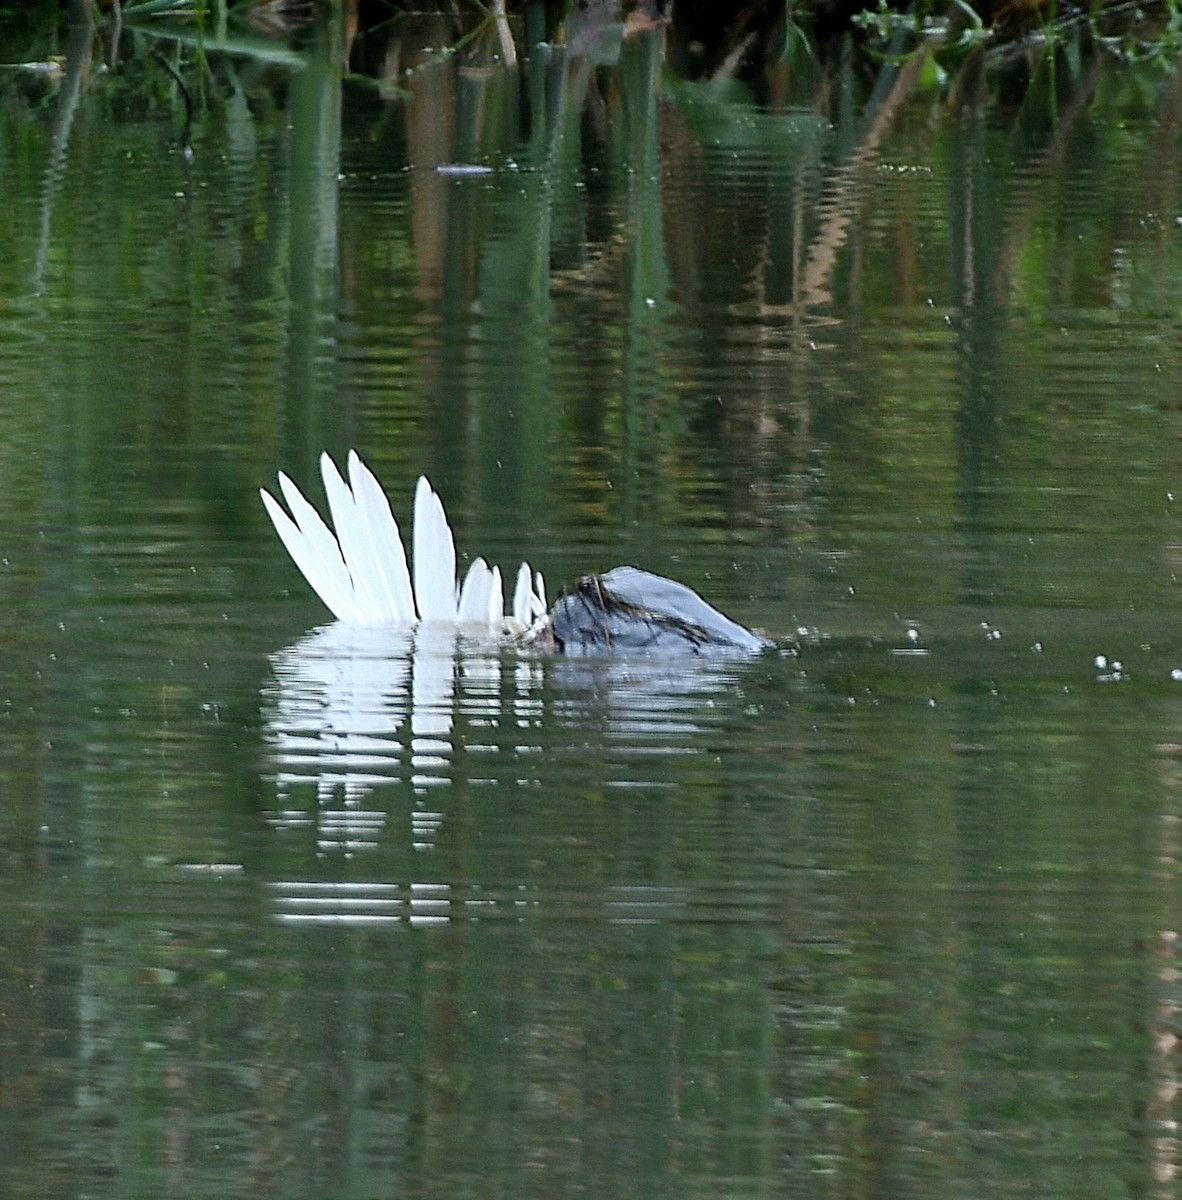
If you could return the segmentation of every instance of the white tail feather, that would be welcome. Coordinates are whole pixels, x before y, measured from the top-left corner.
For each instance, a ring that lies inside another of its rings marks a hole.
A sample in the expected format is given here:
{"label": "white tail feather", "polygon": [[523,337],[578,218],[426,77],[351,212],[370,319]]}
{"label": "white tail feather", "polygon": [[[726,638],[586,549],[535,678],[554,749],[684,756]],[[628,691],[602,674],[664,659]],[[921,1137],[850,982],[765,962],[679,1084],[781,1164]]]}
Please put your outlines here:
{"label": "white tail feather", "polygon": [[[478,558],[472,562],[461,588],[457,588],[455,542],[440,500],[425,478],[419,478],[415,497],[413,585],[399,528],[380,485],[355,452],[349,452],[347,483],[327,454],[321,457],[321,471],[335,535],[288,477],[280,472],[279,485],[291,515],[265,490],[260,490],[264,506],[292,559],[321,599],[340,621],[356,625],[414,624],[416,620],[484,625],[500,629],[506,624],[501,571]],[[534,578],[527,564],[521,564],[512,615],[523,629],[545,612],[545,592],[540,572]]]}

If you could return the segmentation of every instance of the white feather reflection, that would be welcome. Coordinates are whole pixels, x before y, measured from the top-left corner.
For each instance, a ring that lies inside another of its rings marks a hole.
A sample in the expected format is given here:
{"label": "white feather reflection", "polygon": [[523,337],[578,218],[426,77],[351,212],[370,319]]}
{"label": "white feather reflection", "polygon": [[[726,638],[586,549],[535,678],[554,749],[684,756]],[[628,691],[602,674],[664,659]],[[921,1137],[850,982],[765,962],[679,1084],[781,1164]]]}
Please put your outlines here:
{"label": "white feather reflection", "polygon": [[634,926],[702,920],[702,912],[694,909],[699,899],[692,888],[677,885],[630,884],[606,886],[601,896],[590,897],[579,891],[551,894],[543,901],[535,890],[511,886],[491,890],[477,886],[455,887],[448,883],[414,882],[404,885],[380,882],[282,880],[269,885],[276,920],[288,925],[369,927],[401,925],[423,928],[445,925],[455,920],[518,920],[530,913],[540,913],[551,919],[567,921],[602,920],[611,925]]}
{"label": "white feather reflection", "polygon": [[283,881],[271,885],[278,920],[288,924],[317,925],[380,926],[403,922],[420,927],[445,924],[452,918],[452,899],[450,885],[414,882],[404,889],[394,884],[333,882]]}
{"label": "white feather reflection", "polygon": [[412,632],[334,624],[320,628],[272,656],[274,684],[264,689],[265,735],[277,767],[278,796],[286,797],[294,784],[314,783],[322,801],[343,787],[346,799],[357,799],[373,784],[389,777],[389,770],[400,761],[403,747],[397,736],[408,708],[407,681],[411,672]]}
{"label": "white feather reflection", "polygon": [[[400,845],[427,852],[437,845],[447,819],[450,785],[523,787],[539,785],[564,757],[544,754],[546,741],[568,746],[600,743],[611,752],[616,777],[604,780],[605,787],[667,790],[677,785],[669,760],[703,754],[702,731],[719,720],[713,700],[734,683],[739,666],[732,662],[612,658],[571,660],[514,653],[495,636],[426,621],[411,629],[365,627],[338,622],[320,628],[272,656],[273,678],[263,692],[264,735],[274,770],[276,804],[267,817],[275,829],[313,831],[319,854],[355,854],[384,845]],[[395,814],[409,810],[409,828],[389,828]]]}
{"label": "white feather reflection", "polygon": [[[277,805],[270,818],[275,827],[289,829],[315,824],[320,849],[353,852],[375,845],[385,832],[387,813],[383,807],[367,807],[365,800],[378,787],[410,784],[418,802],[411,821],[411,841],[418,849],[430,848],[444,817],[438,807],[422,803],[427,791],[450,784],[454,770],[458,675],[466,726],[474,730],[498,726],[502,710],[500,653],[495,638],[471,637],[453,627],[423,623],[412,629],[360,627],[338,622],[318,629],[272,656],[273,680],[263,691],[264,738],[274,765]],[[313,814],[296,804],[296,791],[311,787],[318,801]]]}
{"label": "white feather reflection", "polygon": [[[336,623],[317,630],[272,656],[273,676],[263,695],[264,732],[273,764],[277,803],[267,818],[272,826],[312,840],[317,857],[372,855],[375,865],[392,851],[431,852],[446,836],[448,815],[462,788],[540,788],[539,798],[571,788],[570,763],[590,753],[601,786],[664,792],[678,787],[677,759],[694,759],[706,752],[702,734],[721,720],[716,698],[736,682],[737,664],[616,658],[572,660],[513,653],[497,639],[425,622],[412,630],[368,628]],[[691,889],[642,878],[591,890],[540,887],[523,865],[521,877],[494,872],[484,879],[436,871],[443,863],[425,856],[421,867],[397,870],[369,880],[290,877],[270,884],[274,918],[292,927],[430,928],[461,921],[538,919],[599,920],[623,927],[700,919],[699,899]],[[495,822],[514,806],[497,803],[481,809],[490,845],[501,836]]]}
{"label": "white feather reflection", "polygon": [[447,767],[452,750],[450,738],[454,716],[454,681],[458,636],[456,626],[426,624],[418,628],[414,641],[411,699],[412,765],[415,771],[412,782],[418,788],[446,782],[439,772]]}

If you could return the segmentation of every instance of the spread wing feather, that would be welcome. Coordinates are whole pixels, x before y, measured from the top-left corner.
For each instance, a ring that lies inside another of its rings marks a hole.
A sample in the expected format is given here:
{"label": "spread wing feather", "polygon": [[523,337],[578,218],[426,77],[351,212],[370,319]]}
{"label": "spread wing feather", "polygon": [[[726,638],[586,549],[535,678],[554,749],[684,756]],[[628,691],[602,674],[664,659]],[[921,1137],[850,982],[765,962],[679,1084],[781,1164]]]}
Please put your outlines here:
{"label": "spread wing feather", "polygon": [[294,561],[312,587],[338,619],[356,623],[362,620],[362,614],[355,600],[353,588],[336,539],[296,486],[284,473],[279,474],[280,489],[291,513],[290,519],[269,493],[262,491],[264,503],[275,527]]}
{"label": "spread wing feather", "polygon": [[514,591],[513,608],[513,619],[522,627],[528,629],[537,618],[545,614],[546,608],[544,581],[541,572],[533,574],[528,563],[523,562],[519,567]]}
{"label": "spread wing feather", "polygon": [[424,476],[420,477],[416,489],[414,516],[414,588],[420,620],[456,622],[458,616],[456,586],[456,558],[453,538],[441,502]]}
{"label": "spread wing feather", "polygon": [[496,599],[492,595],[496,574],[488,566],[484,559],[477,557],[470,566],[461,588],[458,606],[458,619],[461,624],[489,624],[490,601]]}
{"label": "spread wing feather", "polygon": [[399,529],[387,499],[376,479],[353,450],[348,455],[348,471],[354,501],[367,542],[367,568],[371,575],[371,585],[381,598],[383,611],[389,621],[411,623],[415,620],[415,605],[405,551]]}
{"label": "spread wing feather", "polygon": [[[415,495],[413,581],[399,527],[380,484],[353,450],[348,455],[348,483],[327,454],[322,455],[320,466],[333,529],[328,526],[285,473],[279,473],[280,490],[290,513],[265,489],[259,490],[267,513],[297,567],[337,619],[357,625],[412,624],[417,620],[502,627],[505,620],[503,583],[500,570],[479,557],[473,561],[460,588],[456,584],[456,554],[453,536],[440,499],[425,478],[419,478]],[[522,628],[546,612],[544,582],[523,563],[518,573],[512,615]]]}

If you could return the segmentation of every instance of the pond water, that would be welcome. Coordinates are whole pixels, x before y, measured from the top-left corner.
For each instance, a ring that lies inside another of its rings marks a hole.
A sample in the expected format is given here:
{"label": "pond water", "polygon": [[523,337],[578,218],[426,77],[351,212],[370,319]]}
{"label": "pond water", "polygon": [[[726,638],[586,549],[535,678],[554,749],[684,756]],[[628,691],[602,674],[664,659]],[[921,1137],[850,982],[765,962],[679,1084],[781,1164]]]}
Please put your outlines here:
{"label": "pond water", "polygon": [[[0,1193],[10,1197],[749,1196],[1175,1195],[1182,899],[1182,403],[1180,86],[1172,74],[1092,62],[1011,91],[971,72],[954,92],[928,92],[910,67],[784,59],[758,89],[677,79],[659,30],[527,49],[518,68],[425,50],[451,35],[428,21],[403,25],[364,48],[368,77],[341,82],[342,35],[307,33],[294,50],[243,32],[193,58],[183,27],[128,31],[114,70],[107,36],[76,29],[67,46],[6,46],[12,62],[66,53],[61,77],[6,70],[0,83],[0,732]],[[317,455],[360,450],[405,515],[420,472],[443,494],[462,555],[536,564],[551,585],[625,561],[681,579],[777,644],[752,662],[570,661],[479,641],[335,627],[286,558],[257,499],[282,468],[318,499]],[[188,157],[182,96],[153,49],[173,62],[196,96]]]}

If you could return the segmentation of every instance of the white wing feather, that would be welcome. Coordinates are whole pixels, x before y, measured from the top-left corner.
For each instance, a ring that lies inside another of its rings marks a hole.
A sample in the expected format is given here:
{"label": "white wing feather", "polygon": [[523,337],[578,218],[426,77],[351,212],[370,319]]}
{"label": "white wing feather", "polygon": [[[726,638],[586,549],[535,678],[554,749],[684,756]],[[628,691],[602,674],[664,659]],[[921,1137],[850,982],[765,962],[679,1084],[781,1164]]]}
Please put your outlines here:
{"label": "white wing feather", "polygon": [[356,623],[362,620],[362,615],[356,603],[351,582],[336,540],[314,509],[303,497],[294,483],[284,473],[279,474],[279,484],[292,516],[288,517],[277,502],[265,491],[261,492],[268,512],[276,529],[296,564],[312,587],[338,619]]}
{"label": "white wing feather", "polygon": [[420,620],[457,622],[456,559],[453,537],[440,500],[424,476],[420,477],[416,489],[414,520],[414,588]]}
{"label": "white wing feather", "polygon": [[[441,502],[425,478],[419,478],[415,496],[413,585],[399,528],[379,483],[354,451],[349,451],[347,484],[327,453],[321,457],[321,471],[335,534],[285,474],[279,473],[280,488],[291,515],[265,490],[259,489],[264,506],[290,556],[315,591],[339,621],[357,625],[414,624],[415,620],[486,625],[500,630],[506,620],[501,572],[480,558],[474,560],[457,590],[455,542]],[[518,572],[513,601],[513,620],[523,629],[546,612],[544,580],[524,562]]]}
{"label": "white wing feather", "polygon": [[411,622],[415,620],[415,604],[405,551],[399,529],[386,496],[377,480],[353,450],[348,455],[349,476],[357,506],[365,513],[365,523],[372,539],[375,567],[397,620]]}
{"label": "white wing feather", "polygon": [[461,587],[458,608],[458,619],[461,624],[485,623],[489,597],[492,583],[492,572],[483,558],[478,557],[471,564]]}
{"label": "white wing feather", "polygon": [[503,626],[505,617],[502,578],[499,567],[494,566],[491,573],[492,577],[489,590],[486,614],[486,623],[491,626],[499,628]]}
{"label": "white wing feather", "polygon": [[398,619],[398,613],[387,603],[363,512],[356,502],[352,489],[345,483],[332,459],[325,452],[320,461],[322,479],[340,551],[351,580],[356,602],[366,624],[382,624]]}
{"label": "white wing feather", "polygon": [[546,612],[544,580],[540,572],[534,575],[528,563],[523,562],[519,567],[514,591],[513,608],[513,619],[523,628],[528,629],[536,619]]}

